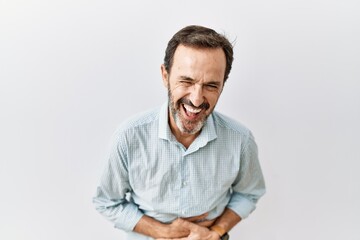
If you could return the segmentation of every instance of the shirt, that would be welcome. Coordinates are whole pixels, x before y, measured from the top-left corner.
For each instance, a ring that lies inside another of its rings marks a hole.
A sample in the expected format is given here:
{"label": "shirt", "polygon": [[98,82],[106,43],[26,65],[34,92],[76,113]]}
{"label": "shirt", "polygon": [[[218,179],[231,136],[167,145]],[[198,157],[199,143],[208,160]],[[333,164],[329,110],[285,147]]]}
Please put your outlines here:
{"label": "shirt", "polygon": [[258,159],[257,148],[253,135],[245,126],[215,111],[209,115],[199,135],[187,149],[178,142],[172,133],[168,124],[168,105],[166,102],[163,106],[138,115],[126,121],[116,130],[111,144],[109,157],[93,201],[97,210],[108,219],[114,223],[115,227],[129,232],[128,239],[152,239],[136,233],[131,232],[144,213],[164,223],[170,222],[179,217],[189,217],[209,213],[207,220],[219,217],[226,207],[231,209],[243,219],[247,217],[255,208],[258,200],[265,192],[265,183]]}

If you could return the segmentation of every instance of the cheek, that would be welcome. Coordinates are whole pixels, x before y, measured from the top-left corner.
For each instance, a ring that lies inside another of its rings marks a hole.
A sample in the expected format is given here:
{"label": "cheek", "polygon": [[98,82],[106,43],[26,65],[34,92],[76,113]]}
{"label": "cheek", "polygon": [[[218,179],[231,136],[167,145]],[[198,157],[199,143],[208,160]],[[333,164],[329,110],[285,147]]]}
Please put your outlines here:
{"label": "cheek", "polygon": [[173,100],[176,102],[178,100],[184,97],[188,94],[186,89],[183,88],[185,87],[175,87],[175,88],[171,90]]}
{"label": "cheek", "polygon": [[218,100],[220,95],[216,93],[212,94],[209,94],[207,97],[207,99],[208,103],[212,106],[210,107],[214,107],[216,104]]}

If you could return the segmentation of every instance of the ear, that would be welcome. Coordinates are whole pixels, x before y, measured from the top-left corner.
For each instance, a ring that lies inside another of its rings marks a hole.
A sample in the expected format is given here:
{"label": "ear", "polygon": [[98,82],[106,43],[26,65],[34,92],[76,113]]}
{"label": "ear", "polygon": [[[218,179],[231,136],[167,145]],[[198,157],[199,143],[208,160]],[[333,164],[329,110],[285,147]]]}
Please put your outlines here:
{"label": "ear", "polygon": [[168,72],[167,72],[164,64],[162,64],[161,67],[161,72],[163,83],[166,88],[168,88],[169,82],[169,76]]}

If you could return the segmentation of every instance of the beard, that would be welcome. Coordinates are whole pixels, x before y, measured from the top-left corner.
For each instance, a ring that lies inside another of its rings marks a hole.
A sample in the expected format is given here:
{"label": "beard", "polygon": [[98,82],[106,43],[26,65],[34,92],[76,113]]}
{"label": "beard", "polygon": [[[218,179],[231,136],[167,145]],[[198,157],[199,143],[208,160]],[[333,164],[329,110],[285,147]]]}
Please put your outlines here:
{"label": "beard", "polygon": [[194,106],[189,99],[183,98],[179,99],[175,104],[172,93],[169,86],[168,91],[168,101],[170,112],[171,113],[176,125],[178,128],[182,133],[191,134],[195,134],[199,132],[205,124],[206,121],[210,113],[206,114],[203,110],[207,111],[210,107],[210,105],[206,102],[205,102],[198,107],[195,108],[201,108],[202,108],[202,111],[198,114],[201,114],[198,119],[194,120],[190,120],[186,119],[182,116],[180,108],[184,106],[181,105],[186,104],[194,108],[196,107]]}

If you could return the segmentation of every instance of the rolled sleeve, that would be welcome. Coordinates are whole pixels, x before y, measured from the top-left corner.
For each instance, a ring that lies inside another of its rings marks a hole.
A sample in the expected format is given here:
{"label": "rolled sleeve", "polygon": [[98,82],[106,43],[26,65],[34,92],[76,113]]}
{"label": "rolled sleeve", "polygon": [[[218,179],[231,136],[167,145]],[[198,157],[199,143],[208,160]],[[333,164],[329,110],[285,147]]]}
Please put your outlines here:
{"label": "rolled sleeve", "polygon": [[255,210],[256,206],[256,204],[251,200],[243,195],[244,194],[234,192],[232,195],[231,199],[227,207],[234,211],[236,213],[243,219],[247,218],[250,214],[251,212]]}
{"label": "rolled sleeve", "polygon": [[114,227],[127,231],[133,231],[136,225],[144,214],[138,209],[137,205],[136,205],[132,203],[127,203],[123,210],[121,215],[116,219]]}
{"label": "rolled sleeve", "polygon": [[127,162],[126,151],[123,150],[124,142],[121,138],[114,138],[109,157],[107,162],[101,179],[100,184],[97,188],[96,194],[93,199],[93,202],[97,211],[110,221],[113,222],[115,227],[127,231],[132,231],[137,223],[143,215],[143,213],[134,202],[130,201],[128,196],[132,191],[129,181],[127,166]]}
{"label": "rolled sleeve", "polygon": [[110,199],[103,196],[103,192],[98,189],[98,194],[93,198],[93,202],[97,211],[110,221],[113,222],[115,227],[121,229],[125,231],[132,231],[138,222],[144,214],[140,211],[137,205],[124,199],[119,200],[115,201]]}
{"label": "rolled sleeve", "polygon": [[250,131],[248,138],[244,145],[244,147],[242,150],[240,162],[240,168],[239,173],[237,178],[233,184],[232,189],[233,190],[232,195],[227,207],[231,209],[239,215],[243,219],[248,217],[252,211],[254,211],[257,203],[261,196],[265,195],[265,183],[264,179],[258,158],[258,153],[257,146],[253,136]]}

